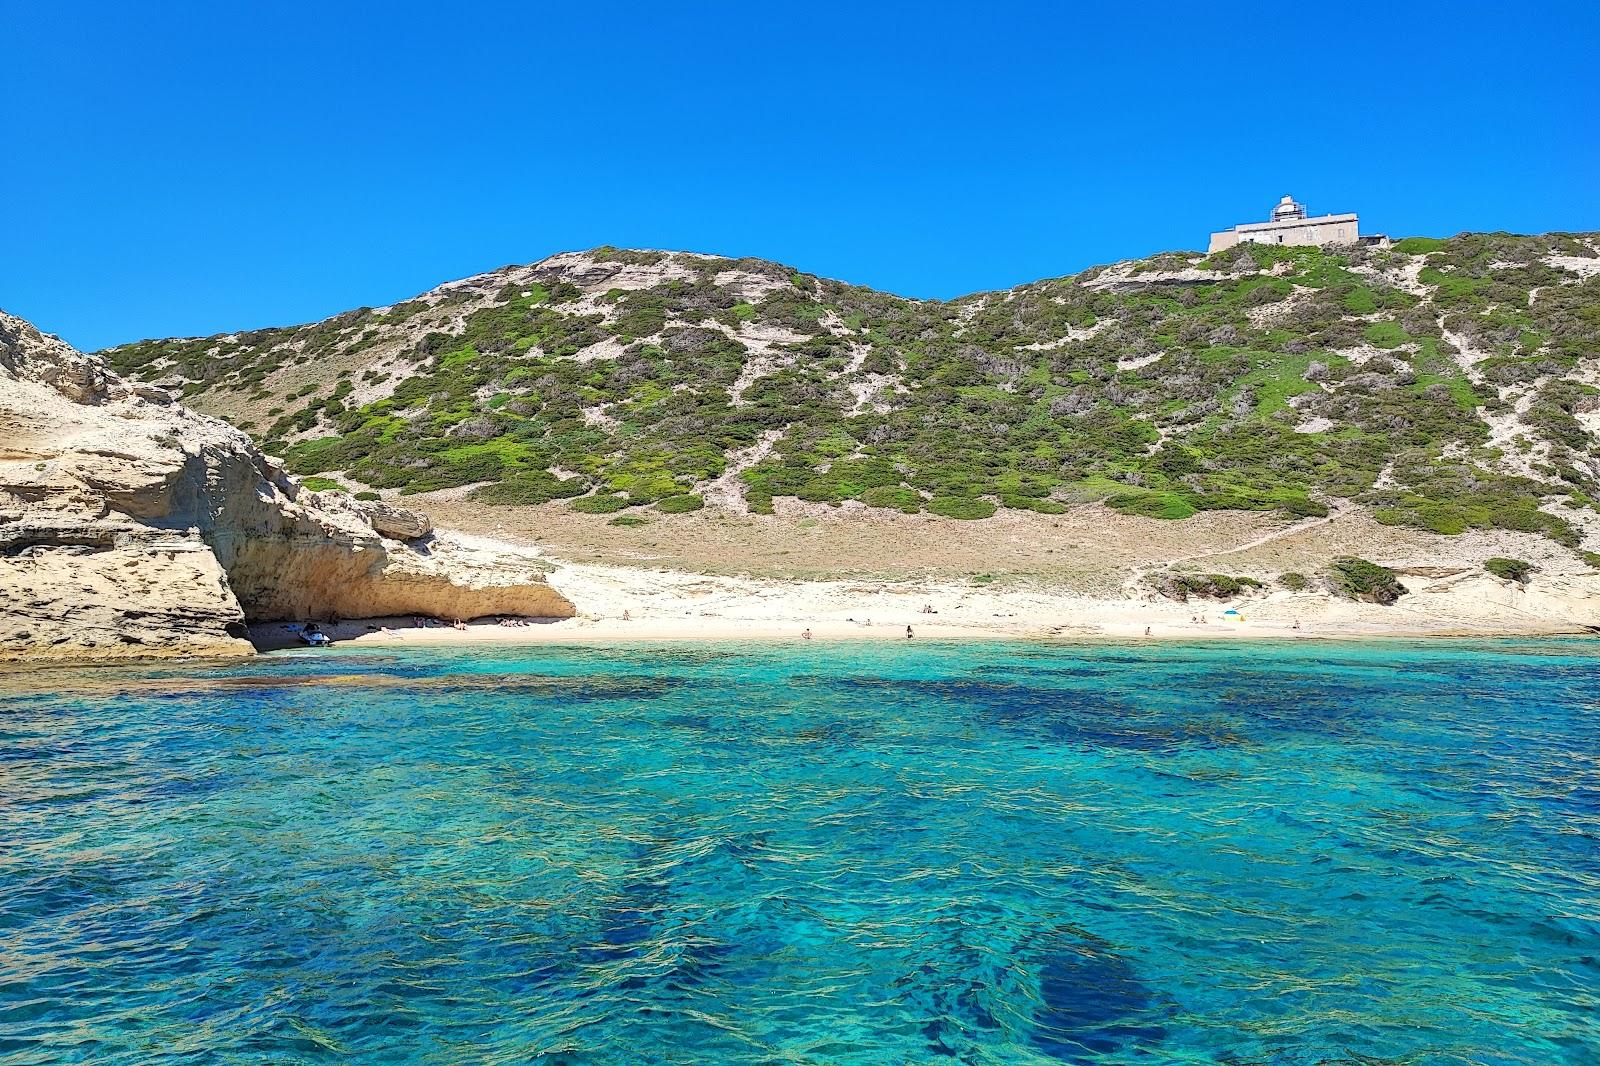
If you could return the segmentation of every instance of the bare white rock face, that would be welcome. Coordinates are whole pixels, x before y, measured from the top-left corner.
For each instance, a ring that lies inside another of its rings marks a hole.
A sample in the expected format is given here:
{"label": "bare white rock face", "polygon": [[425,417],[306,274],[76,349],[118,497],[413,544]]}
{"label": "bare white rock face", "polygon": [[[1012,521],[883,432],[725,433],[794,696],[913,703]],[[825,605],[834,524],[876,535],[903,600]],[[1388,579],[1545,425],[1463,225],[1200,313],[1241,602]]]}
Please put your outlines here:
{"label": "bare white rock face", "polygon": [[534,553],[464,544],[435,532],[427,516],[393,505],[307,491],[292,480],[242,432],[177,404],[165,390],[123,381],[96,361],[17,318],[0,312],[0,659],[247,654],[245,621],[337,616],[351,618],[412,614],[467,618],[493,614],[569,617],[574,606],[544,581],[544,565]]}

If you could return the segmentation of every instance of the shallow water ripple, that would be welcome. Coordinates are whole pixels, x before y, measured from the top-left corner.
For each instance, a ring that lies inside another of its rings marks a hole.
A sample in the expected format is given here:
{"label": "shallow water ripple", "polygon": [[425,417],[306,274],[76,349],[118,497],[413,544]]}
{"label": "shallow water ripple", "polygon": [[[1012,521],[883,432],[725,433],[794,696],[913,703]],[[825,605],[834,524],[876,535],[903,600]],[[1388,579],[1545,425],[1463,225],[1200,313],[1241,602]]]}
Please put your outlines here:
{"label": "shallow water ripple", "polygon": [[155,668],[0,676],[0,1063],[881,1063],[1594,1064],[1600,1053],[1600,657],[1587,641],[1235,646],[848,646],[295,654],[228,669]]}

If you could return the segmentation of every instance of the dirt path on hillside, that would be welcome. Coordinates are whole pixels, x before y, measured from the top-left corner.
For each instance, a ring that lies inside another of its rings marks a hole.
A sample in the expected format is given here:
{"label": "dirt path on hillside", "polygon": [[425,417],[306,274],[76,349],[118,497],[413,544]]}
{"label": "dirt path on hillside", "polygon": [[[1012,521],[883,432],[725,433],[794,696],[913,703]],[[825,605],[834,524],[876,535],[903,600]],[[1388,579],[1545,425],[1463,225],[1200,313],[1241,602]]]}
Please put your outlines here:
{"label": "dirt path on hillside", "polygon": [[1337,507],[1332,507],[1328,515],[1310,518],[1258,536],[1244,543],[1230,547],[1177,556],[1167,560],[1137,567],[1132,570],[1124,584],[1124,588],[1132,595],[1137,595],[1142,582],[1153,571],[1172,568],[1185,563],[1243,553],[1333,522],[1344,513]]}

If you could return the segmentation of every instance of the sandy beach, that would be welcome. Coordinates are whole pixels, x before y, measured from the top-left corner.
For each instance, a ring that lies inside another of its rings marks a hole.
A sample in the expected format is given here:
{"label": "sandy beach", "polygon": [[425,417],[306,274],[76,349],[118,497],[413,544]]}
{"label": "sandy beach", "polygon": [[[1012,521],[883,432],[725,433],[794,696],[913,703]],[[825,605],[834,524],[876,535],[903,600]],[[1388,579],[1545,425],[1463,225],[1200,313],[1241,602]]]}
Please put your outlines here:
{"label": "sandy beach", "polygon": [[[321,626],[335,641],[370,646],[431,644],[650,643],[791,640],[896,640],[923,640],[1350,639],[1396,637],[1538,635],[1586,633],[1600,621],[1600,584],[1591,574],[1538,578],[1525,587],[1472,570],[1435,577],[1405,575],[1411,593],[1394,606],[1350,602],[1321,591],[1290,592],[1281,589],[1225,600],[1175,602],[1137,588],[1119,596],[1089,596],[1068,588],[1021,583],[942,580],[865,581],[861,580],[806,581],[706,575],[679,570],[556,562],[548,580],[580,607],[577,617],[504,626],[498,618],[471,620],[458,630],[443,619],[419,628],[415,617],[353,620]],[[298,646],[298,636],[284,623],[253,625],[252,640],[265,649]]]}
{"label": "sandy beach", "polygon": [[[462,549],[530,552],[547,569],[549,583],[578,607],[576,617],[503,627],[497,619],[470,620],[463,631],[444,625],[418,629],[413,618],[351,620],[329,630],[334,640],[366,646],[479,643],[645,643],[794,640],[905,640],[908,625],[918,640],[1125,640],[1356,639],[1582,634],[1600,629],[1600,574],[1545,538],[1503,530],[1448,537],[1379,525],[1359,508],[1302,521],[1238,512],[1202,514],[1181,523],[1135,518],[1090,506],[1057,517],[1007,512],[984,523],[793,505],[777,517],[717,513],[657,517],[646,528],[617,527],[559,506],[506,508],[476,506],[441,495],[419,501],[442,520]],[[1314,580],[1307,591],[1290,592],[1277,581],[1286,570],[1315,575],[1330,559],[1350,553],[1392,565],[1410,592],[1391,607],[1336,598]],[[1162,572],[1245,574],[1263,581],[1263,589],[1235,599],[1176,602],[1159,594],[1147,579]],[[1527,586],[1496,578],[1481,567],[1493,555],[1529,559],[1537,568]],[[252,638],[262,648],[298,646],[297,635],[275,624],[253,626]]]}

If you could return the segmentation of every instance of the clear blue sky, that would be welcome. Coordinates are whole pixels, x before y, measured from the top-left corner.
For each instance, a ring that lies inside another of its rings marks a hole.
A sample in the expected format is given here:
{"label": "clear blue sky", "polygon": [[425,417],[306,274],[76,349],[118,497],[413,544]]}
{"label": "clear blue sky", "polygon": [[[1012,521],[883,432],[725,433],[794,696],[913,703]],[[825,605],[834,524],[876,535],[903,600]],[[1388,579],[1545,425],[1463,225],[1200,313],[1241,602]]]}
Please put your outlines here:
{"label": "clear blue sky", "polygon": [[1588,2],[992,4],[746,3],[96,3],[0,1],[0,212],[8,240],[0,259],[0,305],[87,349],[135,339],[294,323],[406,297],[445,280],[599,243],[758,256],[908,295],[942,297],[1072,272],[1097,262],[1202,244],[1208,230],[1259,218],[1287,191],[1316,211],[1359,210],[1366,228],[1396,234],[1600,228],[1600,3]]}

